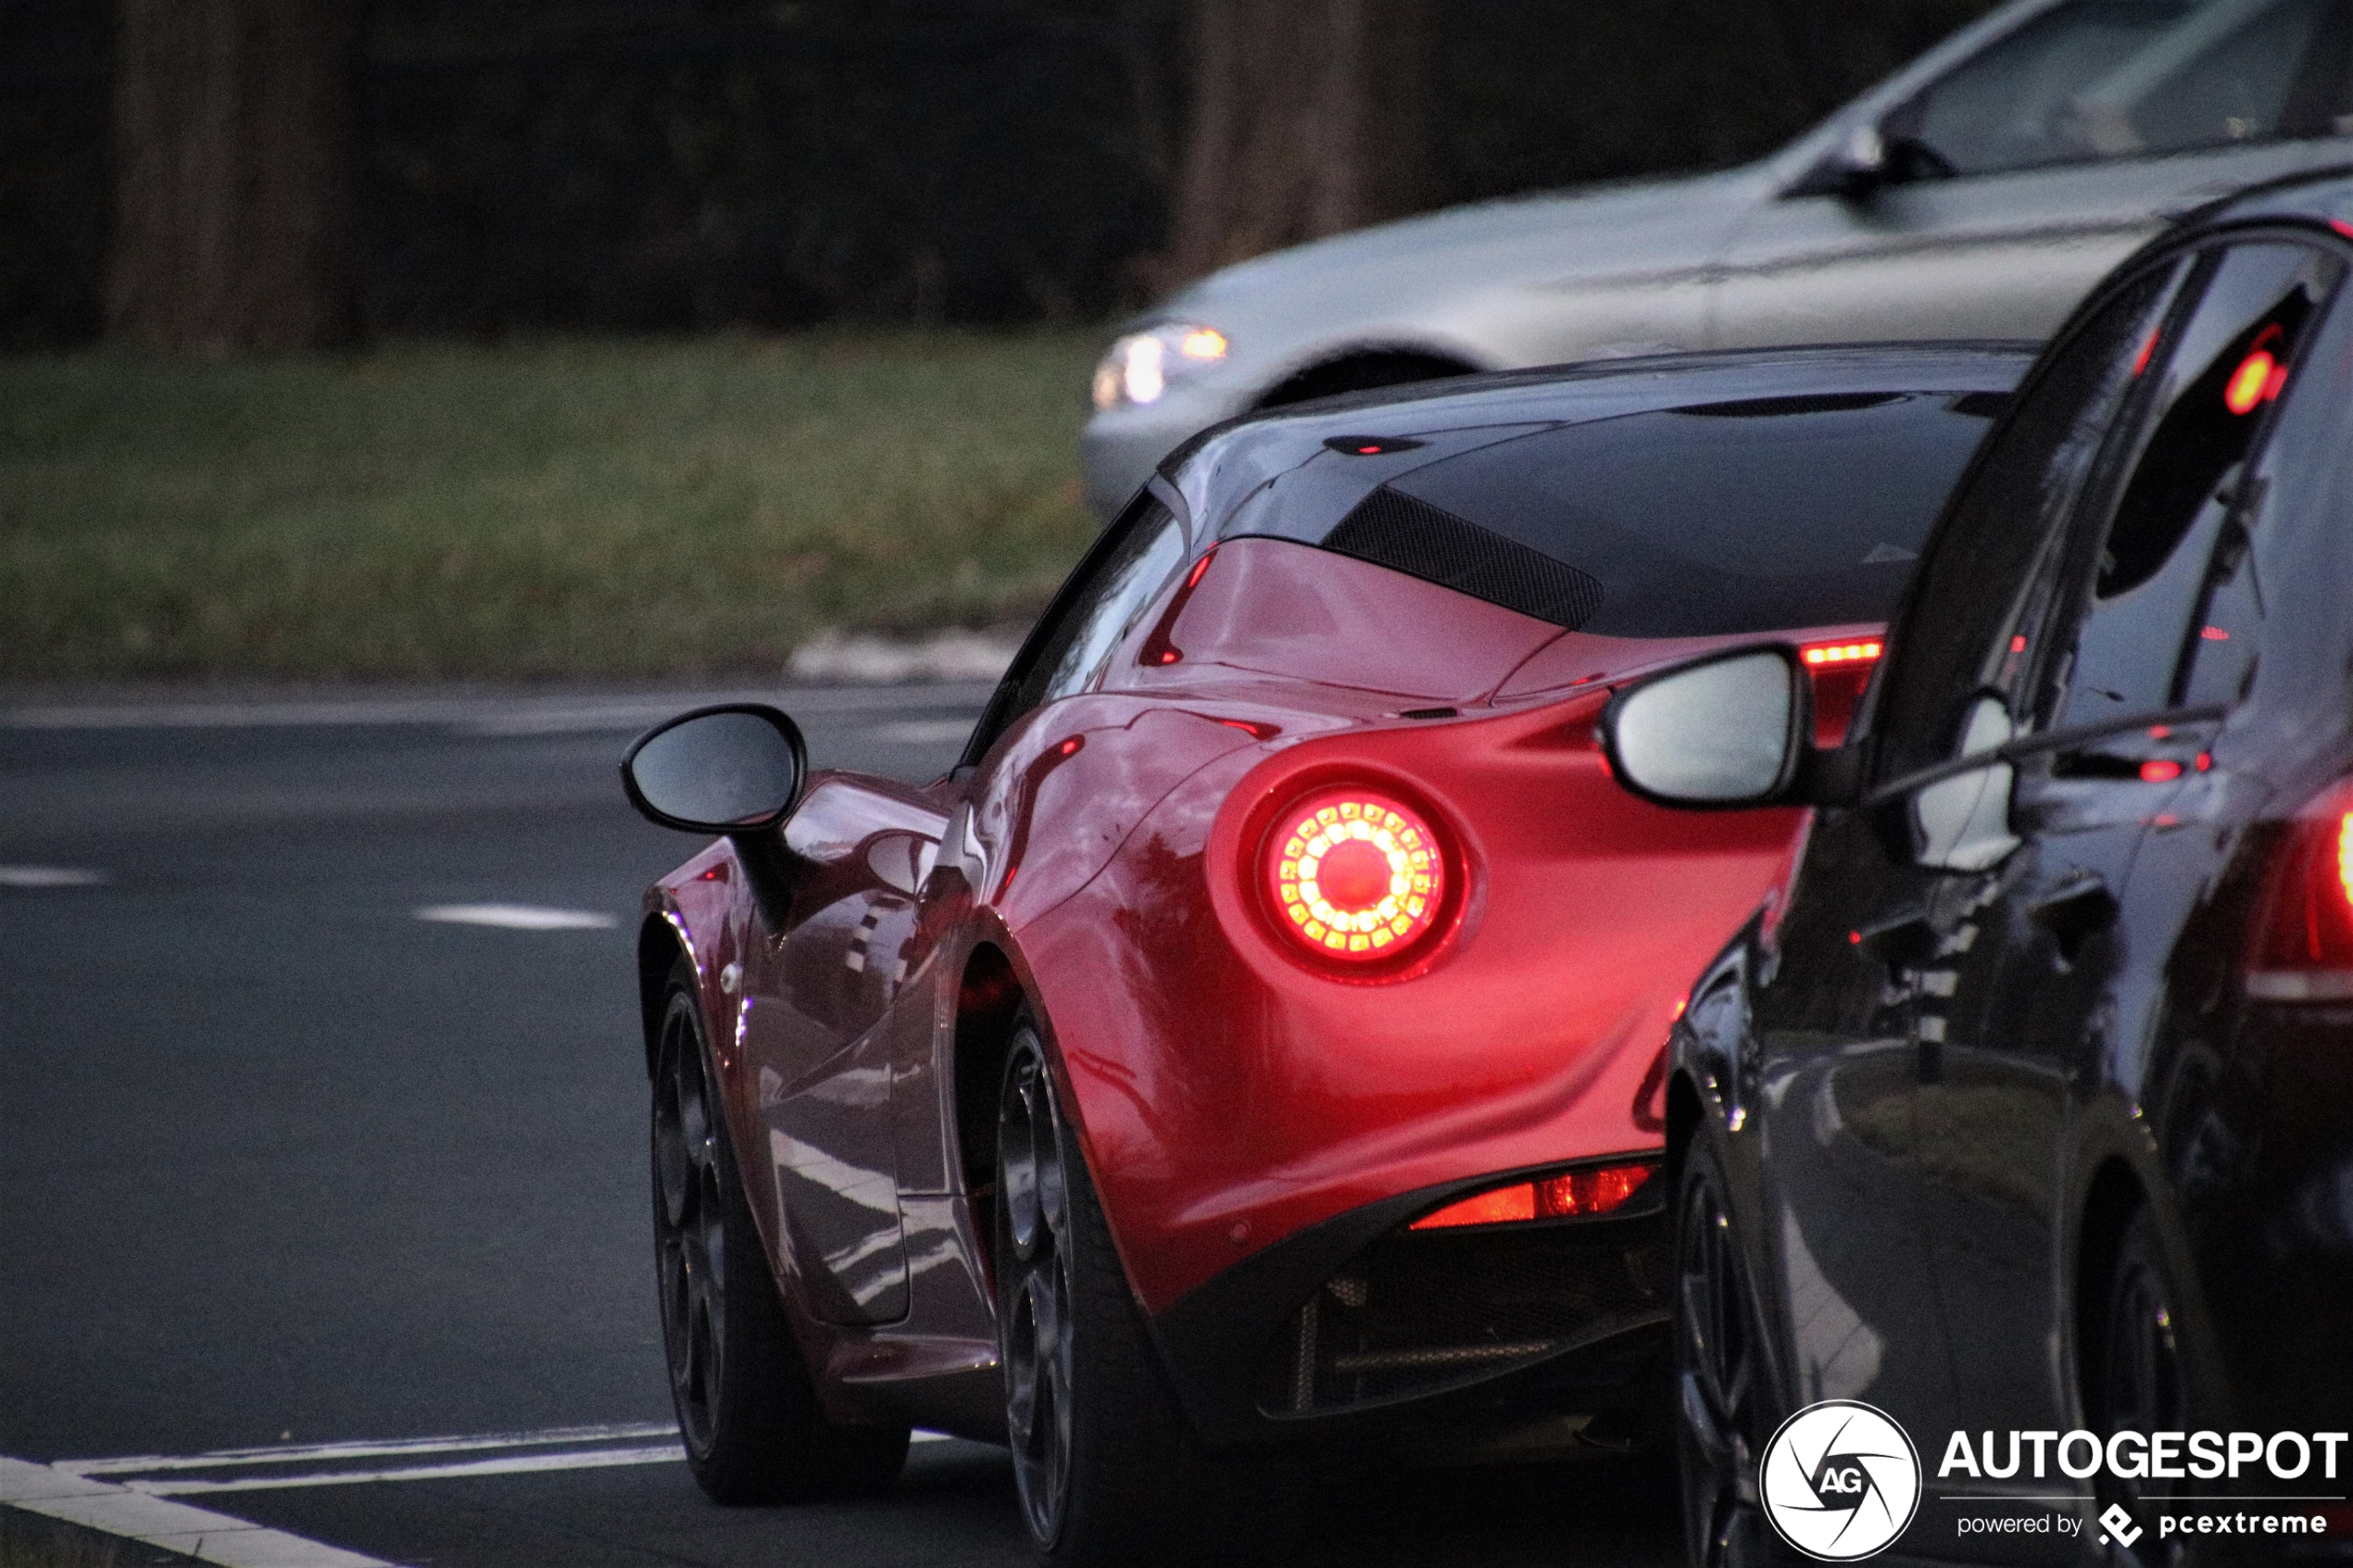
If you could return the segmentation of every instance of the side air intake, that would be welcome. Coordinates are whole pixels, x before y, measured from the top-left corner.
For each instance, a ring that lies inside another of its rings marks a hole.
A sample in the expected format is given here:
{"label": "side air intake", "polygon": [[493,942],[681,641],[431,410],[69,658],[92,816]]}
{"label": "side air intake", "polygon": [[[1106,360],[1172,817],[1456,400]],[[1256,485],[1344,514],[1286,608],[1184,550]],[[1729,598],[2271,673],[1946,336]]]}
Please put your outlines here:
{"label": "side air intake", "polygon": [[1604,599],[1604,585],[1592,576],[1419,499],[1384,486],[1368,495],[1323,541],[1324,547],[1431,582],[1573,631],[1598,611]]}

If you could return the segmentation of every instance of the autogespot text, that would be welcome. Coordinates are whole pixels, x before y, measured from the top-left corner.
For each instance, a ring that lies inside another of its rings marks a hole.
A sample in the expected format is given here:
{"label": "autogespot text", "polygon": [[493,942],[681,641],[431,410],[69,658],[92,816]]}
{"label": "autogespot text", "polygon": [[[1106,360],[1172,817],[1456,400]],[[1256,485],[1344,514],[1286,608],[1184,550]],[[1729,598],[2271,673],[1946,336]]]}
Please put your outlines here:
{"label": "autogespot text", "polygon": [[2088,1430],[2062,1433],[2052,1431],[1983,1432],[1975,1447],[1968,1432],[1952,1433],[1937,1473],[1940,1480],[1957,1475],[1998,1479],[2019,1476],[2024,1464],[2032,1477],[2045,1477],[2050,1463],[2068,1477],[2082,1480],[2102,1474],[2120,1479],[2237,1479],[2256,1466],[2277,1480],[2306,1478],[2318,1463],[2318,1479],[2335,1479],[2347,1432],[2151,1432],[2120,1431],[2104,1439]]}

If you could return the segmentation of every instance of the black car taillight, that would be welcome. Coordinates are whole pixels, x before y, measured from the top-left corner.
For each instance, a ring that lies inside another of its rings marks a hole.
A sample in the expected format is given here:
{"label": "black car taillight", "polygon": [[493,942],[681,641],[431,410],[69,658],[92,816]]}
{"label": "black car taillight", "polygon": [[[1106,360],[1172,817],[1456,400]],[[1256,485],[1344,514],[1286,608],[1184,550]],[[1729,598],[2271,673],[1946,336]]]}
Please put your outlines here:
{"label": "black car taillight", "polygon": [[2330,790],[2292,822],[2270,873],[2246,978],[2247,995],[2261,1000],[2326,1002],[2353,1000],[2353,783]]}

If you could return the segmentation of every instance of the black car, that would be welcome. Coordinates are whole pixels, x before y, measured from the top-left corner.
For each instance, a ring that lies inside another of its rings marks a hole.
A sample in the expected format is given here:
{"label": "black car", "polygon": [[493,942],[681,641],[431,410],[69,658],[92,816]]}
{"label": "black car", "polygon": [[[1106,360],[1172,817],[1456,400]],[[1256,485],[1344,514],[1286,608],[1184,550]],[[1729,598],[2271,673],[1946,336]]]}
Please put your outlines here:
{"label": "black car", "polygon": [[[1667,1121],[1677,1231],[1677,1407],[1689,1544],[1694,1562],[1759,1561],[1792,1546],[1836,1561],[1881,1551],[1966,1562],[2228,1560],[2345,1551],[2353,1520],[2353,177],[2343,174],[2252,191],[2199,217],[2114,273],[2052,343],[1979,453],[1930,541],[1846,744],[1816,747],[1795,651],[1765,644],[1721,651],[1620,691],[1604,721],[1604,747],[1621,784],[1667,805],[1816,807],[1805,846],[1742,935],[1696,980],[1669,1047]],[[1833,1424],[1782,1473],[1779,1438],[1824,1400],[1870,1405],[1910,1437],[1911,1468],[1884,1427],[1870,1463],[1841,1461]]]}

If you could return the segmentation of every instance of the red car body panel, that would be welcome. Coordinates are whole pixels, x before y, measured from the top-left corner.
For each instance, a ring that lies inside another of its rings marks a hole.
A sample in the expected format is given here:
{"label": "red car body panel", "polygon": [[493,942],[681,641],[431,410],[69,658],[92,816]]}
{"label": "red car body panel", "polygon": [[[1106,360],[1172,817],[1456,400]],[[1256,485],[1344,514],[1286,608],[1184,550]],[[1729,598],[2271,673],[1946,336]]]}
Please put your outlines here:
{"label": "red car body panel", "polygon": [[[1698,819],[1642,804],[1611,784],[1592,735],[1607,687],[1481,719],[1362,721],[1333,731],[1329,710],[1302,709],[1297,679],[1251,681],[1233,666],[1294,656],[1250,606],[1288,605],[1312,581],[1353,611],[1347,623],[1313,619],[1323,673],[1377,670],[1395,697],[1477,702],[1559,630],[1371,566],[1279,540],[1228,542],[1172,631],[1186,660],[1151,676],[1159,701],[1241,702],[1254,722],[1299,720],[1304,738],[1269,742],[1186,778],[1077,896],[1036,915],[1015,908],[1007,921],[1039,980],[1081,1128],[1136,1289],[1155,1311],[1246,1253],[1349,1207],[1466,1175],[1657,1147],[1662,1126],[1645,1102],[1685,977],[1755,906],[1790,846],[1796,812],[1736,813]],[[1254,885],[1265,814],[1325,781],[1382,784],[1428,807],[1461,848],[1469,884],[1461,922],[1417,973],[1380,983],[1334,974],[1271,931]],[[1617,642],[1607,676],[1691,652],[1691,643]],[[1419,680],[1389,628],[1416,625]]]}
{"label": "red car body panel", "polygon": [[[757,898],[732,844],[717,842],[658,884],[651,901],[695,954],[740,1158],[783,1175],[746,1184],[780,1277],[818,1322],[873,1324],[906,1316],[905,1246],[884,1239],[861,1265],[825,1260],[837,1233],[796,1217],[812,1204],[895,1210],[887,1183],[911,1193],[951,1191],[953,1116],[938,1109],[955,997],[934,959],[993,940],[1025,975],[1058,1052],[1065,1090],[1139,1298],[1156,1311],[1240,1257],[1345,1208],[1463,1176],[1659,1146],[1655,1068],[1688,977],[1756,903],[1791,848],[1797,812],[1680,814],[1641,803],[1611,784],[1592,731],[1613,681],[1707,647],[1714,641],[1584,638],[1391,571],[1283,540],[1227,542],[1170,630],[1183,661],[1146,667],[1123,649],[1130,688],[1070,698],[1015,726],[968,811],[979,885],[926,911],[875,867],[900,844],[909,869],[945,834],[964,792],[819,772],[786,830],[788,847],[821,872],[796,892],[788,943],[759,941]],[[1254,893],[1254,828],[1313,783],[1339,779],[1391,786],[1428,805],[1462,847],[1469,884],[1460,922],[1419,973],[1374,983],[1327,972],[1279,945]],[[1566,688],[1434,721],[1395,719],[1399,703],[1478,703],[1565,642]],[[1315,607],[1313,639],[1251,608],[1292,601]],[[1311,658],[1324,683],[1262,668]],[[841,1184],[829,1195],[796,1173],[813,1167]],[[1410,658],[1388,627],[1419,627]],[[1352,672],[1387,689],[1340,685]]]}
{"label": "red car body panel", "polygon": [[[1367,1206],[1485,1177],[1661,1148],[1661,1057],[1689,980],[1766,895],[1793,852],[1803,818],[1793,810],[1697,815],[1649,807],[1611,783],[1592,731],[1612,689],[1637,673],[1755,635],[1632,639],[1579,633],[1371,562],[1281,537],[1229,537],[1164,584],[1092,687],[1017,718],[975,765],[927,787],[820,771],[783,829],[788,876],[714,843],[649,889],[640,965],[650,1008],[679,948],[691,956],[747,1194],[822,1398],[837,1417],[888,1415],[985,1437],[1002,1431],[986,1231],[995,1084],[971,1081],[967,1030],[1023,999],[1037,1020],[1137,1298],[1155,1321],[1270,1248]],[[1338,972],[1281,933],[1260,896],[1261,845],[1273,815],[1315,786],[1342,782],[1384,788],[1418,808],[1455,847],[1462,894],[1451,924],[1401,973]],[[1853,664],[1817,675],[1822,723],[1839,726],[1866,671]],[[1797,635],[1857,641],[1879,629],[1842,624]]]}

